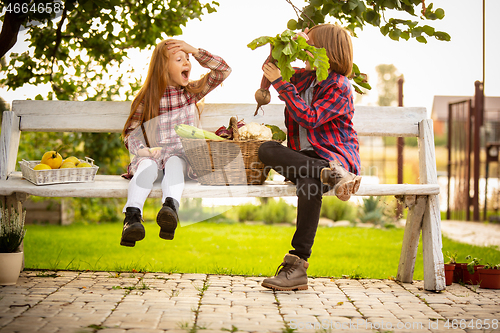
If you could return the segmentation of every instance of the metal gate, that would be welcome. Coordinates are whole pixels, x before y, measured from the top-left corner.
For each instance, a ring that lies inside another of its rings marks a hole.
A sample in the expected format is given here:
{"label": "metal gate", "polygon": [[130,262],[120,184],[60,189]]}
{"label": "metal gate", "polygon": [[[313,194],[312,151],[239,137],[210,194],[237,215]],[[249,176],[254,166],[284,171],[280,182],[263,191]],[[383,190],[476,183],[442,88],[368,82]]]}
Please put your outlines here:
{"label": "metal gate", "polygon": [[474,99],[474,105],[472,99],[462,101],[449,104],[448,115],[448,197],[446,218],[456,220],[479,220],[479,189],[480,167],[480,132],[483,120],[483,103],[484,99],[482,83],[476,82],[476,89]]}
{"label": "metal gate", "polygon": [[448,188],[447,219],[460,220],[469,220],[470,212],[469,200],[470,186],[470,171],[471,143],[471,99],[463,101],[449,104],[448,115]]}

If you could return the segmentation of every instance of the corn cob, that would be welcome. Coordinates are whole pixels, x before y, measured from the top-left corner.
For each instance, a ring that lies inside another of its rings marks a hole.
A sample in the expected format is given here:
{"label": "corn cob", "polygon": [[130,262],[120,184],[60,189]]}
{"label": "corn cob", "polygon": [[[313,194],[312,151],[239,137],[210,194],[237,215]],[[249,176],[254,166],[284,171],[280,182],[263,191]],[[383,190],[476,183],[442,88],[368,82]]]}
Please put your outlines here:
{"label": "corn cob", "polygon": [[215,133],[200,129],[196,127],[185,124],[179,124],[181,125],[176,125],[174,129],[179,136],[184,138],[197,139],[221,140],[225,140],[225,139],[221,137],[216,135]]}

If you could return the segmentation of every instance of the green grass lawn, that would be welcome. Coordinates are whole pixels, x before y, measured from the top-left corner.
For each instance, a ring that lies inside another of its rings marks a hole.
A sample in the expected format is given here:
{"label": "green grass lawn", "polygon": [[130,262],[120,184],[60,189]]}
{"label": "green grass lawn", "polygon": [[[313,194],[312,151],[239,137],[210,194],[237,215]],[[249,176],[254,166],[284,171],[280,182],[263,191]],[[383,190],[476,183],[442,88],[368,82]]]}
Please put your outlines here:
{"label": "green grass lawn", "polygon": [[[77,223],[67,226],[41,225],[28,225],[25,246],[26,269],[63,270],[131,271],[224,274],[263,276],[272,276],[290,247],[290,242],[295,226],[252,225],[232,223],[214,223],[202,222],[178,228],[173,241],[166,241],[158,238],[159,228],[155,223],[145,223],[147,237],[133,248],[124,247],[119,245],[122,227],[121,223],[90,224],[86,225]],[[319,227],[308,272],[309,276],[340,277],[344,275],[355,277],[383,279],[396,276],[403,235],[403,229],[380,229],[349,227]],[[457,252],[459,260],[469,254],[489,262],[500,262],[500,251],[494,248],[479,247],[459,243],[443,238],[443,251]],[[419,247],[414,279],[423,279],[422,251]]]}

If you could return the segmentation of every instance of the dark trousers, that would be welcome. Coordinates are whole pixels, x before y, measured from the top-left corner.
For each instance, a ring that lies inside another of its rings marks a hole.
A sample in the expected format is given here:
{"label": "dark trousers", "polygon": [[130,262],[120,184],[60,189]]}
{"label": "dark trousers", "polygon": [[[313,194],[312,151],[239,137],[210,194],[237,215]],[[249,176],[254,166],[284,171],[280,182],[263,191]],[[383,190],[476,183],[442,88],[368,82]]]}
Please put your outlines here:
{"label": "dark trousers", "polygon": [[296,185],[296,192],[298,197],[296,230],[292,239],[291,245],[294,249],[288,252],[295,255],[306,260],[310,257],[319,220],[322,202],[322,195],[331,188],[327,185],[322,184],[320,177],[321,170],[329,165],[328,161],[320,157],[313,151],[299,152],[284,146],[274,141],[270,141],[262,144],[259,149],[258,154],[259,158],[266,166],[266,168],[271,168],[285,177]]}

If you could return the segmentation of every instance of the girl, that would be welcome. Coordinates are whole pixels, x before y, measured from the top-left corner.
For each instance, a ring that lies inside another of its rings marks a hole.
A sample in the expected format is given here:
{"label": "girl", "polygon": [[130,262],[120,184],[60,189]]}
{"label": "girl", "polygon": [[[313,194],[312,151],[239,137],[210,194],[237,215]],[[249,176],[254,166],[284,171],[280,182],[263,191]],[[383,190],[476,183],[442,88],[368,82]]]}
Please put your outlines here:
{"label": "girl", "polygon": [[290,82],[283,81],[279,69],[273,64],[269,62],[263,66],[264,75],[272,84],[285,104],[285,122],[288,133],[288,147],[272,141],[262,144],[258,153],[261,161],[296,184],[298,198],[296,231],[292,240],[293,249],[286,255],[277,276],[263,280],[262,286],[277,290],[307,290],[307,273],[308,263],[318,224],[322,201],[322,194],[333,188],[338,198],[345,201],[358,190],[361,177],[354,175],[359,173],[360,168],[359,147],[356,133],[351,122],[354,113],[353,98],[350,84],[347,76],[351,74],[353,54],[350,36],[346,30],[336,25],[325,24],[316,26],[300,34],[312,45],[326,50],[330,65],[329,74],[325,80],[318,83],[314,69],[307,61],[305,69],[297,69]]}
{"label": "girl", "polygon": [[[223,59],[204,50],[195,48],[183,41],[171,39],[160,42],[153,52],[145,83],[131,104],[131,111],[122,132],[126,148],[134,156],[128,168],[126,178],[130,179],[127,202],[123,210],[125,217],[120,245],[132,247],[145,237],[145,230],[141,222],[144,203],[151,190],[160,170],[163,177],[161,184],[163,205],[157,216],[157,223],[160,227],[160,238],[172,240],[178,223],[178,213],[179,204],[184,187],[184,179],[187,168],[186,160],[180,139],[174,131],[175,126],[179,124],[198,125],[199,116],[196,105],[202,98],[225,80],[232,71]],[[190,82],[189,77],[191,69],[190,54],[203,66],[211,71],[197,81]]]}

